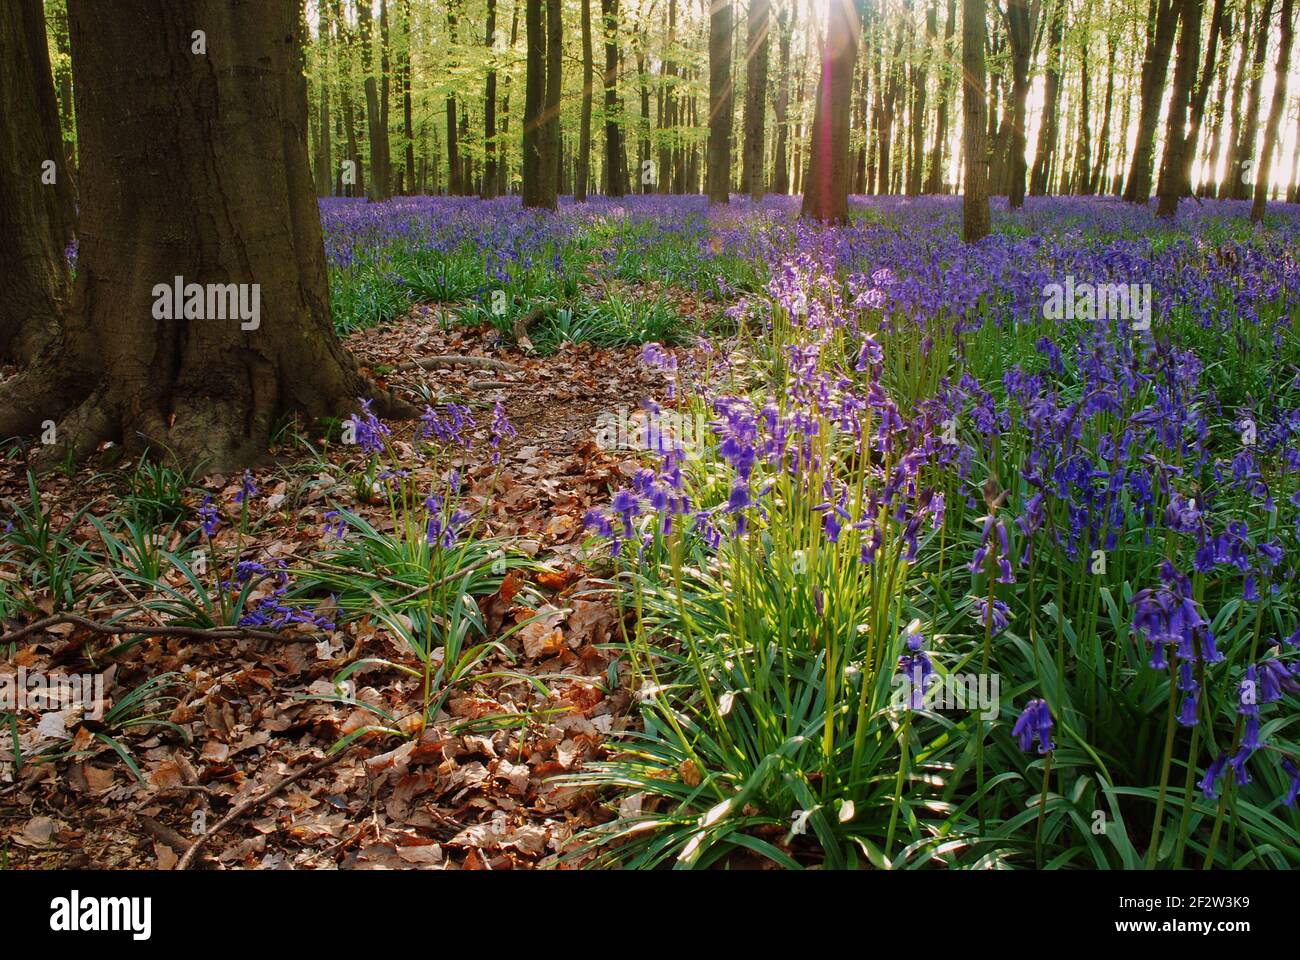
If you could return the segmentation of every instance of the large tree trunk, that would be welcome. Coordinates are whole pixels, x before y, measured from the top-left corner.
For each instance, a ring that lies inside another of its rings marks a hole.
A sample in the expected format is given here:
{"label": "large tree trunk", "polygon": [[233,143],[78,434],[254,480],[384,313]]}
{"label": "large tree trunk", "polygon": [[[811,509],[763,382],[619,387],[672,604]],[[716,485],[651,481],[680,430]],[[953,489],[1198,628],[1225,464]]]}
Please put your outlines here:
{"label": "large tree trunk", "polygon": [[708,41],[709,73],[709,99],[708,140],[706,164],[707,194],[710,203],[728,203],[731,166],[730,136],[733,118],[732,113],[733,89],[731,79],[733,12],[731,0],[711,0]]}
{"label": "large tree trunk", "polygon": [[1112,36],[1107,34],[1107,79],[1104,97],[1102,127],[1098,138],[1099,148],[1097,160],[1086,190],[1090,194],[1097,194],[1105,188],[1105,177],[1110,155],[1110,139],[1115,83],[1115,65],[1117,44]]}
{"label": "large tree trunk", "polygon": [[1155,16],[1150,28],[1141,74],[1141,92],[1136,140],[1128,178],[1125,187],[1124,198],[1127,202],[1146,204],[1150,197],[1154,163],[1155,139],[1179,14],[1179,0],[1155,0]]}
{"label": "large tree trunk", "polygon": [[987,236],[991,227],[988,194],[989,159],[987,141],[985,43],[986,39],[985,0],[963,0],[962,53],[963,79],[963,150],[964,156],[963,237],[966,242],[974,242]]}
{"label": "large tree trunk", "polygon": [[575,178],[574,201],[586,202],[591,160],[591,129],[594,83],[594,60],[591,24],[591,0],[581,0],[581,39],[583,63],[583,83],[579,138],[579,151]]}
{"label": "large tree trunk", "polygon": [[746,69],[746,85],[743,154],[743,176],[745,188],[753,199],[761,198],[765,189],[764,153],[765,141],[765,118],[770,19],[770,0],[750,0],[747,18]]}
{"label": "large tree trunk", "polygon": [[1278,148],[1278,134],[1283,113],[1286,107],[1289,70],[1294,31],[1293,0],[1282,0],[1280,25],[1279,48],[1274,81],[1273,97],[1264,132],[1260,160],[1255,183],[1253,200],[1250,217],[1252,222],[1259,222],[1265,213],[1267,196],[1271,183],[1274,156]]}
{"label": "large tree trunk", "polygon": [[[6,277],[0,285],[0,358],[29,364],[58,334],[69,291],[69,269],[65,251],[72,235],[73,207],[47,46],[41,0],[8,0],[0,5],[0,94],[4,120],[0,127],[0,260],[6,265]],[[0,401],[0,439],[31,429],[27,420],[7,420],[4,404]]]}
{"label": "large tree trunk", "polygon": [[[47,457],[84,455],[104,439],[172,455],[182,463],[223,471],[263,457],[276,419],[293,412],[313,419],[345,416],[370,389],[335,335],[330,315],[322,236],[307,150],[307,99],[302,67],[297,3],[283,0],[233,6],[226,0],[119,0],[109,18],[93,0],[69,0],[69,14],[84,177],[74,309],[67,315],[68,345],[56,368],[68,378],[82,378],[77,395],[58,398],[65,413]],[[202,285],[208,296],[169,303],[177,283]],[[206,54],[191,54],[192,31],[206,33]],[[170,307],[183,307],[184,319],[165,319]],[[235,301],[254,309],[231,316]],[[382,408],[398,412],[385,395]]]}
{"label": "large tree trunk", "polygon": [[1189,118],[1199,55],[1203,0],[1180,0],[1181,33],[1179,40],[1169,109],[1165,149],[1157,191],[1158,195],[1157,216],[1172,218],[1176,213],[1179,200],[1190,188],[1190,168],[1196,144],[1190,135]]}
{"label": "large tree trunk", "polygon": [[618,12],[618,0],[601,0],[605,55],[604,86],[605,128],[604,158],[606,191],[610,197],[623,197],[627,191],[627,175],[624,159],[621,105],[617,88],[619,59],[618,40],[619,17]]}
{"label": "large tree trunk", "polygon": [[810,153],[803,193],[802,215],[827,223],[846,223],[848,219],[850,123],[852,83],[861,35],[861,22],[853,0],[830,0],[825,37],[822,52],[822,66],[811,133]]}

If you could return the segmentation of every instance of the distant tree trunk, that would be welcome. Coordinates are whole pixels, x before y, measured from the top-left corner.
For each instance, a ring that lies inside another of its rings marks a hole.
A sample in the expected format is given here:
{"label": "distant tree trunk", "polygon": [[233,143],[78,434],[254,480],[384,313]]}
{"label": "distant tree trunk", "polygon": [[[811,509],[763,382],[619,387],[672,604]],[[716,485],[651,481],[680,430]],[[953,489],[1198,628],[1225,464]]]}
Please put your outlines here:
{"label": "distant tree trunk", "polygon": [[618,0],[601,0],[605,55],[605,68],[603,80],[605,115],[605,141],[604,162],[608,196],[621,197],[627,193],[627,178],[624,163],[622,113],[617,88],[619,59],[618,40]]}
{"label": "distant tree trunk", "polygon": [[1193,92],[1199,56],[1203,0],[1180,0],[1181,33],[1179,39],[1168,116],[1165,149],[1157,190],[1158,195],[1157,216],[1171,219],[1176,213],[1180,198],[1190,190],[1190,169],[1196,143],[1191,139],[1188,114],[1193,104]]}
{"label": "distant tree trunk", "polygon": [[1179,17],[1180,0],[1153,0],[1154,20],[1149,23],[1148,39],[1142,67],[1139,112],[1136,141],[1123,197],[1127,202],[1146,204],[1150,197],[1154,164],[1155,135],[1164,95],[1167,73]]}
{"label": "distant tree trunk", "polygon": [[944,190],[944,176],[943,169],[946,157],[950,88],[949,78],[950,74],[949,62],[956,21],[956,0],[948,0],[942,54],[939,59],[939,75],[937,89],[937,111],[934,144],[932,150],[930,170],[925,192],[931,194],[938,194]]}
{"label": "distant tree trunk", "polygon": [[1049,0],[1053,3],[1047,28],[1047,63],[1045,81],[1043,116],[1040,126],[1029,190],[1032,195],[1043,195],[1047,193],[1052,166],[1055,159],[1059,134],[1058,121],[1061,80],[1060,68],[1065,16],[1065,0]]}
{"label": "distant tree trunk", "polygon": [[747,17],[745,114],[744,122],[743,167],[744,188],[754,200],[761,198],[765,190],[764,156],[766,123],[766,87],[767,83],[770,19],[770,0],[750,0]]}
{"label": "distant tree trunk", "polygon": [[1286,107],[1288,79],[1294,32],[1293,0],[1282,0],[1278,57],[1275,73],[1273,97],[1265,127],[1259,165],[1255,183],[1253,200],[1250,217],[1252,222],[1260,222],[1264,216],[1268,191],[1271,185],[1273,159],[1278,147],[1278,135],[1282,117]]}
{"label": "distant tree trunk", "polygon": [[802,215],[826,223],[846,223],[848,219],[850,124],[852,84],[861,36],[861,22],[853,0],[830,0],[822,52],[822,64],[812,127],[809,160],[804,186]]}
{"label": "distant tree trunk", "polygon": [[414,144],[411,55],[412,35],[412,22],[410,0],[403,0],[404,44],[402,54],[401,83],[403,106],[403,125],[406,192],[411,193],[417,192]]}
{"label": "distant tree trunk", "polygon": [[493,199],[497,194],[497,160],[496,101],[497,75],[493,61],[496,32],[496,0],[487,0],[485,34],[485,47],[489,62],[485,83],[484,104],[484,137],[485,159],[480,195],[482,199]]}
{"label": "distant tree trunk", "polygon": [[357,120],[351,94],[353,83],[351,48],[353,34],[342,17],[340,3],[335,0],[333,7],[333,20],[343,42],[342,59],[347,66],[340,72],[344,75],[340,78],[340,96],[343,110],[346,139],[347,159],[351,163],[355,176],[355,183],[345,185],[340,169],[340,193],[352,197],[365,193],[364,171],[358,147],[356,131]]}
{"label": "distant tree trunk", "polygon": [[[5,117],[0,144],[0,259],[6,266],[5,282],[0,283],[0,358],[27,365],[58,337],[68,303],[70,276],[65,250],[72,237],[74,211],[46,38],[42,0],[11,0],[0,4],[0,109]],[[42,374],[34,378],[36,390],[11,396],[0,386],[0,438],[30,432],[44,419],[38,408],[22,419],[23,409],[6,410],[6,401],[26,409],[34,399],[43,403],[42,393],[56,386],[57,376]]]}
{"label": "distant tree trunk", "polygon": [[[169,454],[184,464],[222,472],[256,461],[265,455],[275,423],[289,413],[315,419],[346,416],[371,389],[333,332],[320,221],[307,152],[308,103],[302,60],[299,9],[292,0],[274,0],[232,7],[227,0],[119,0],[108,18],[99,3],[71,0],[68,4],[85,189],[79,228],[80,248],[75,293],[57,369],[63,396],[46,395],[45,417],[59,416],[56,441],[42,458],[83,457],[104,440]],[[0,400],[0,434],[13,427],[10,404]],[[190,52],[194,29],[207,33],[206,54]],[[200,286],[180,304],[170,296],[181,282]],[[384,393],[378,411],[409,413]],[[251,314],[231,316],[222,307],[259,305]],[[230,289],[198,291],[212,283]]]}
{"label": "distant tree trunk", "polygon": [[331,137],[332,133],[330,114],[330,70],[331,24],[328,5],[321,5],[318,45],[320,53],[321,70],[319,94],[319,110],[316,167],[316,179],[317,195],[321,197],[330,196],[333,190],[334,178]]}
{"label": "distant tree trunk", "polygon": [[[461,195],[466,191],[462,179],[463,173],[459,147],[458,132],[457,103],[455,93],[449,93],[445,99],[446,132],[448,163],[448,195]],[[454,69],[456,65],[454,57],[457,38],[458,19],[454,0],[449,0],[446,16],[449,40],[448,68]]]}
{"label": "distant tree trunk", "polygon": [[789,79],[792,32],[792,16],[784,4],[777,12],[778,40],[778,72],[775,85],[774,114],[776,136],[773,153],[773,163],[770,184],[771,192],[781,195],[788,194],[790,189],[788,160],[789,144],[789,120],[788,115],[790,87]]}
{"label": "distant tree trunk", "polygon": [[1080,45],[1080,96],[1078,120],[1078,147],[1074,162],[1072,183],[1073,193],[1088,194],[1092,173],[1092,146],[1091,125],[1094,120],[1091,109],[1091,95],[1089,62],[1091,37],[1085,34]]}
{"label": "distant tree trunk", "polygon": [[[508,70],[504,79],[504,90],[501,103],[501,110],[498,158],[498,195],[507,195],[509,186],[509,131],[511,74]],[[512,5],[512,13],[509,49],[513,51],[517,43],[520,4],[517,0]]]}
{"label": "distant tree trunk", "polygon": [[587,188],[590,169],[591,139],[591,125],[594,83],[594,61],[592,41],[590,0],[581,0],[581,37],[583,64],[583,84],[579,139],[579,149],[575,179],[574,199],[578,202],[585,202],[587,198]]}
{"label": "distant tree trunk", "polygon": [[542,185],[542,129],[546,81],[546,31],[543,12],[543,0],[526,0],[525,15],[525,31],[527,51],[525,77],[525,99],[523,119],[522,202],[525,207],[547,206]]}
{"label": "distant tree trunk", "polygon": [[709,73],[709,98],[708,143],[706,163],[707,191],[709,203],[728,203],[731,167],[732,86],[731,77],[731,60],[733,36],[733,10],[731,0],[711,0],[708,41]]}
{"label": "distant tree trunk", "polygon": [[1262,83],[1271,29],[1272,0],[1264,0],[1263,9],[1256,28],[1251,71],[1248,87],[1247,103],[1242,121],[1240,140],[1235,151],[1238,161],[1237,168],[1230,174],[1232,187],[1230,195],[1232,199],[1243,200],[1250,198],[1252,191],[1251,184],[1258,179],[1255,164],[1255,151],[1262,94]]}
{"label": "distant tree trunk", "polygon": [[[1032,10],[1028,0],[1007,0],[1005,15],[1011,52],[1012,70],[1012,89],[1010,147],[1008,166],[1008,203],[1013,210],[1022,206],[1025,198],[1027,170],[1026,152],[1027,148],[1026,127],[1027,100],[1029,88],[1029,69],[1038,4],[1036,0]],[[1055,124],[1055,92],[1059,84],[1059,76],[1056,72],[1055,49],[1049,44],[1048,57],[1047,90],[1044,109],[1044,129]],[[1052,38],[1059,43],[1060,35],[1059,20],[1053,15]],[[1054,11],[1064,4],[1057,0]]]}
{"label": "distant tree trunk", "polygon": [[660,132],[657,169],[659,192],[670,193],[674,188],[674,159],[677,148],[678,93],[676,83],[678,72],[673,50],[676,39],[676,0],[668,0],[666,12],[666,44],[661,71],[661,78],[663,94],[663,121]]}
{"label": "distant tree trunk", "polygon": [[[1239,164],[1237,153],[1246,76],[1250,71],[1249,64],[1254,10],[1251,0],[1246,0],[1243,13],[1237,22],[1240,41],[1236,67],[1231,83],[1231,104],[1228,110],[1226,129],[1222,121],[1217,134],[1226,136],[1226,153],[1222,178],[1211,193],[1220,198],[1228,198],[1239,175]],[[1218,144],[1215,148],[1216,160],[1218,155]]]}
{"label": "distant tree trunk", "polygon": [[1104,96],[1102,125],[1098,140],[1099,148],[1097,161],[1090,178],[1086,192],[1090,194],[1100,193],[1105,187],[1105,176],[1109,161],[1110,151],[1110,142],[1115,83],[1115,64],[1117,44],[1108,33],[1107,40],[1107,79]]}
{"label": "distant tree trunk", "polygon": [[543,144],[541,178],[546,193],[544,206],[554,210],[557,205],[557,194],[559,183],[561,142],[560,109],[562,86],[562,58],[563,54],[562,33],[562,0],[547,0],[546,79],[544,122],[542,133]]}
{"label": "distant tree trunk", "polygon": [[963,149],[964,155],[963,238],[967,243],[977,241],[988,235],[990,228],[990,215],[988,193],[989,160],[987,143],[985,43],[986,39],[985,0],[963,0],[962,51],[963,83]]}
{"label": "distant tree trunk", "polygon": [[648,76],[644,46],[645,39],[643,31],[637,35],[636,59],[639,83],[640,107],[638,146],[638,161],[637,176],[641,194],[653,192],[654,176],[649,172],[650,160],[650,143],[649,139],[650,121],[650,92],[647,80]]}
{"label": "distant tree trunk", "polygon": [[[362,50],[363,83],[367,106],[370,176],[367,198],[372,202],[385,200],[388,195],[387,185],[388,179],[385,167],[385,147],[387,131],[379,89],[374,72],[374,49],[373,20],[369,4],[361,2],[358,6],[358,21]],[[381,11],[386,9],[386,3],[381,3]]]}

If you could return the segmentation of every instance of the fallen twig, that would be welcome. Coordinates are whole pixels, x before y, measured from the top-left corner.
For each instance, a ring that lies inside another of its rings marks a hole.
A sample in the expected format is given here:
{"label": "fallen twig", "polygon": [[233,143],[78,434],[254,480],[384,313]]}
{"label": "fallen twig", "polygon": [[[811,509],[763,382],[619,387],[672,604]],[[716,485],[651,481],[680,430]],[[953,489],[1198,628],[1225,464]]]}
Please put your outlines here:
{"label": "fallen twig", "polygon": [[458,355],[444,355],[399,363],[394,369],[397,373],[418,369],[428,370],[443,367],[465,367],[473,369],[484,369],[513,372],[524,369],[515,364],[489,357]]}
{"label": "fallen twig", "polygon": [[227,626],[212,628],[197,628],[172,625],[154,626],[103,623],[73,614],[62,613],[47,617],[0,636],[0,645],[16,642],[32,634],[60,624],[72,624],[99,634],[112,636],[135,635],[158,636],[180,636],[198,639],[228,639],[251,638],[274,640],[284,639],[281,634],[235,626]]}
{"label": "fallen twig", "polygon": [[239,818],[250,809],[259,806],[279,793],[289,785],[307,776],[320,771],[333,764],[351,751],[347,748],[283,778],[259,795],[247,798],[237,804],[223,817],[193,843],[177,863],[175,870],[180,871],[188,869],[199,852],[212,837]]}

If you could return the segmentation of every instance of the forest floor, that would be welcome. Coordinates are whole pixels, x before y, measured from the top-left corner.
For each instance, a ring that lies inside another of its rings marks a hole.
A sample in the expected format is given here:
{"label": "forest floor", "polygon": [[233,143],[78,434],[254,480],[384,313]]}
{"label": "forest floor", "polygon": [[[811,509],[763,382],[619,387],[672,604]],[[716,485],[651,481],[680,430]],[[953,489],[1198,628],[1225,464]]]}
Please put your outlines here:
{"label": "forest floor", "polygon": [[[584,512],[628,479],[637,467],[631,452],[600,449],[593,436],[599,414],[627,412],[662,389],[662,376],[638,362],[638,350],[567,344],[550,356],[532,357],[499,343],[493,330],[440,325],[438,307],[421,305],[401,322],[354,335],[347,344],[372,372],[406,395],[471,404],[482,435],[499,399],[517,431],[495,467],[478,452],[463,467],[470,503],[486,505],[486,534],[508,539],[536,563],[510,572],[495,595],[477,598],[490,632],[528,621],[476,670],[484,676],[460,688],[436,722],[406,738],[365,736],[335,755],[330,747],[374,720],[368,711],[330,700],[339,670],[365,657],[419,665],[398,639],[371,617],[346,620],[328,635],[308,625],[292,627],[278,639],[156,635],[107,657],[118,641],[71,623],[56,624],[9,645],[0,671],[95,673],[105,677],[105,697],[115,702],[149,679],[169,674],[176,699],[165,704],[169,724],[111,731],[72,714],[49,713],[23,732],[20,757],[65,740],[59,761],[0,767],[0,865],[18,868],[174,868],[201,833],[208,835],[193,867],[374,869],[395,867],[501,869],[557,863],[577,831],[610,817],[597,796],[555,781],[601,751],[606,736],[626,724],[628,692],[610,666],[621,623],[582,547]],[[274,468],[255,472],[247,533],[229,525],[213,538],[213,548],[295,569],[321,548],[329,505],[345,503],[380,529],[392,522],[379,506],[356,503],[342,449],[311,457],[296,449],[279,451]],[[91,518],[112,514],[122,493],[123,473],[86,470],[41,481],[41,507],[80,544],[100,536]],[[354,672],[355,698],[419,724],[421,680],[375,665]],[[211,476],[193,491],[193,508],[208,494],[226,517],[240,514],[241,477]],[[396,369],[400,363],[448,355],[486,356],[505,361],[518,369]],[[105,569],[92,579],[134,616],[146,600]],[[10,461],[0,479],[0,501],[30,501],[23,464]],[[298,779],[268,794],[292,774]]]}

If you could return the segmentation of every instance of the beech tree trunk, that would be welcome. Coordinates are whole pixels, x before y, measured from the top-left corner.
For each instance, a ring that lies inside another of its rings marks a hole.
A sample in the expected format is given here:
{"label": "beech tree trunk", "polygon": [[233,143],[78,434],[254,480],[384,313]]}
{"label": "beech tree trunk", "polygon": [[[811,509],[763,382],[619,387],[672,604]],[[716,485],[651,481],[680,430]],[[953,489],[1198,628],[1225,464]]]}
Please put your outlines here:
{"label": "beech tree trunk", "polygon": [[783,6],[777,14],[778,32],[778,74],[776,80],[776,93],[774,101],[774,115],[776,131],[773,159],[773,167],[770,184],[772,192],[781,195],[788,194],[790,189],[788,157],[789,147],[789,120],[788,115],[790,84],[789,79],[793,20],[788,9]]}
{"label": "beech tree trunk", "polygon": [[627,175],[624,163],[622,113],[617,88],[619,58],[618,41],[618,0],[601,0],[605,55],[604,85],[605,129],[604,157],[606,192],[610,197],[623,197],[627,191]]}
{"label": "beech tree trunk", "polygon": [[562,0],[547,0],[546,81],[542,135],[541,172],[542,206],[556,210],[561,168],[560,154],[561,150],[560,109],[562,86]]}
{"label": "beech tree trunk", "polygon": [[1255,148],[1258,129],[1258,120],[1261,107],[1262,81],[1269,42],[1273,5],[1272,0],[1265,0],[1256,29],[1245,113],[1242,119],[1240,138],[1235,151],[1237,163],[1228,176],[1231,187],[1230,195],[1232,199],[1245,200],[1252,196],[1252,184],[1258,180],[1255,164]]}
{"label": "beech tree trunk", "polygon": [[1176,213],[1179,200],[1190,188],[1190,168],[1196,144],[1191,137],[1189,112],[1193,105],[1193,91],[1199,58],[1200,34],[1203,0],[1180,0],[1181,29],[1169,109],[1164,158],[1158,183],[1157,216],[1172,218]]}
{"label": "beech tree trunk", "polygon": [[746,67],[746,85],[743,154],[743,181],[745,189],[754,200],[760,199],[765,191],[765,173],[764,169],[766,88],[767,83],[770,18],[770,0],[750,0],[747,18]]}
{"label": "beech tree trunk", "polygon": [[706,163],[707,195],[710,203],[728,203],[731,166],[730,136],[733,119],[731,69],[733,10],[731,0],[711,0],[708,37],[709,93],[708,139]]}
{"label": "beech tree trunk", "polygon": [[1048,190],[1051,171],[1056,152],[1059,126],[1058,121],[1061,80],[1061,53],[1063,41],[1065,9],[1065,0],[1055,0],[1048,25],[1047,63],[1044,98],[1044,114],[1040,126],[1029,190],[1032,195],[1045,195]]}
{"label": "beech tree trunk", "polygon": [[849,160],[852,83],[861,35],[861,21],[853,0],[830,0],[822,57],[822,66],[811,133],[809,160],[804,180],[802,215],[827,223],[846,223],[848,219],[848,197],[851,170]]}
{"label": "beech tree trunk", "polygon": [[525,84],[525,100],[523,118],[522,199],[524,207],[550,206],[545,197],[542,176],[542,128],[546,89],[546,38],[542,0],[526,0],[525,17],[526,53]]}
{"label": "beech tree trunk", "polygon": [[1282,0],[1278,56],[1275,73],[1273,97],[1265,127],[1250,217],[1252,222],[1260,222],[1265,214],[1267,197],[1271,184],[1274,155],[1278,148],[1278,136],[1281,119],[1286,107],[1289,70],[1294,31],[1293,0]]}
{"label": "beech tree trunk", "polygon": [[[371,389],[333,332],[321,229],[308,156],[306,85],[302,70],[298,5],[291,0],[232,5],[226,0],[119,0],[110,18],[94,0],[69,0],[69,14],[83,175],[79,260],[72,308],[66,315],[64,348],[49,366],[59,376],[36,370],[41,415],[57,421],[57,443],[45,449],[47,459],[85,455],[104,439],[170,456],[184,464],[223,472],[256,461],[265,454],[275,421],[288,413],[318,418],[346,416]],[[258,304],[256,321],[214,309],[212,290],[182,319],[163,319],[177,276],[182,284],[243,285],[246,301]],[[412,412],[381,394],[381,412]],[[195,30],[205,32],[206,53],[191,52]],[[0,410],[9,413],[0,433],[11,432],[13,407],[0,398]]]}
{"label": "beech tree trunk", "polygon": [[[495,68],[489,65],[485,81],[484,102],[484,135],[485,157],[484,169],[480,195],[481,199],[493,199],[497,194],[497,186],[496,99],[497,76]],[[492,59],[496,33],[496,0],[487,0],[487,8],[485,32],[485,44],[487,56]]]}
{"label": "beech tree trunk", "polygon": [[[1026,152],[1027,148],[1026,121],[1030,58],[1039,3],[1035,0],[1031,9],[1029,0],[1007,0],[1005,16],[1012,57],[1012,91],[1010,145],[1008,168],[1008,204],[1013,210],[1023,205],[1026,191],[1027,167]],[[1055,126],[1056,90],[1060,80],[1055,72],[1056,49],[1049,44],[1044,129]],[[1059,43],[1060,33],[1059,22],[1054,11],[1052,33],[1053,39]]]}
{"label": "beech tree trunk", "polygon": [[963,151],[964,155],[963,238],[966,242],[974,242],[988,235],[990,228],[990,215],[988,193],[989,159],[987,136],[986,72],[984,50],[986,39],[985,0],[963,0],[962,51],[963,81]]}
{"label": "beech tree trunk", "polygon": [[[6,265],[6,277],[0,285],[0,358],[28,364],[58,335],[68,296],[70,277],[65,251],[72,235],[73,207],[49,58],[41,0],[8,0],[0,6],[0,106],[5,118],[0,127],[0,260]],[[8,419],[0,402],[0,439],[31,429],[30,420]]]}
{"label": "beech tree trunk", "polygon": [[1179,0],[1155,0],[1155,18],[1151,25],[1141,73],[1141,92],[1136,140],[1128,178],[1125,186],[1124,200],[1145,205],[1150,198],[1154,163],[1155,135],[1163,99],[1169,62],[1172,52],[1180,6]]}
{"label": "beech tree trunk", "polygon": [[581,0],[581,37],[583,64],[583,83],[579,138],[579,149],[575,179],[574,201],[585,202],[587,198],[588,181],[590,173],[591,139],[591,129],[594,83],[594,65],[591,24],[591,0]]}

